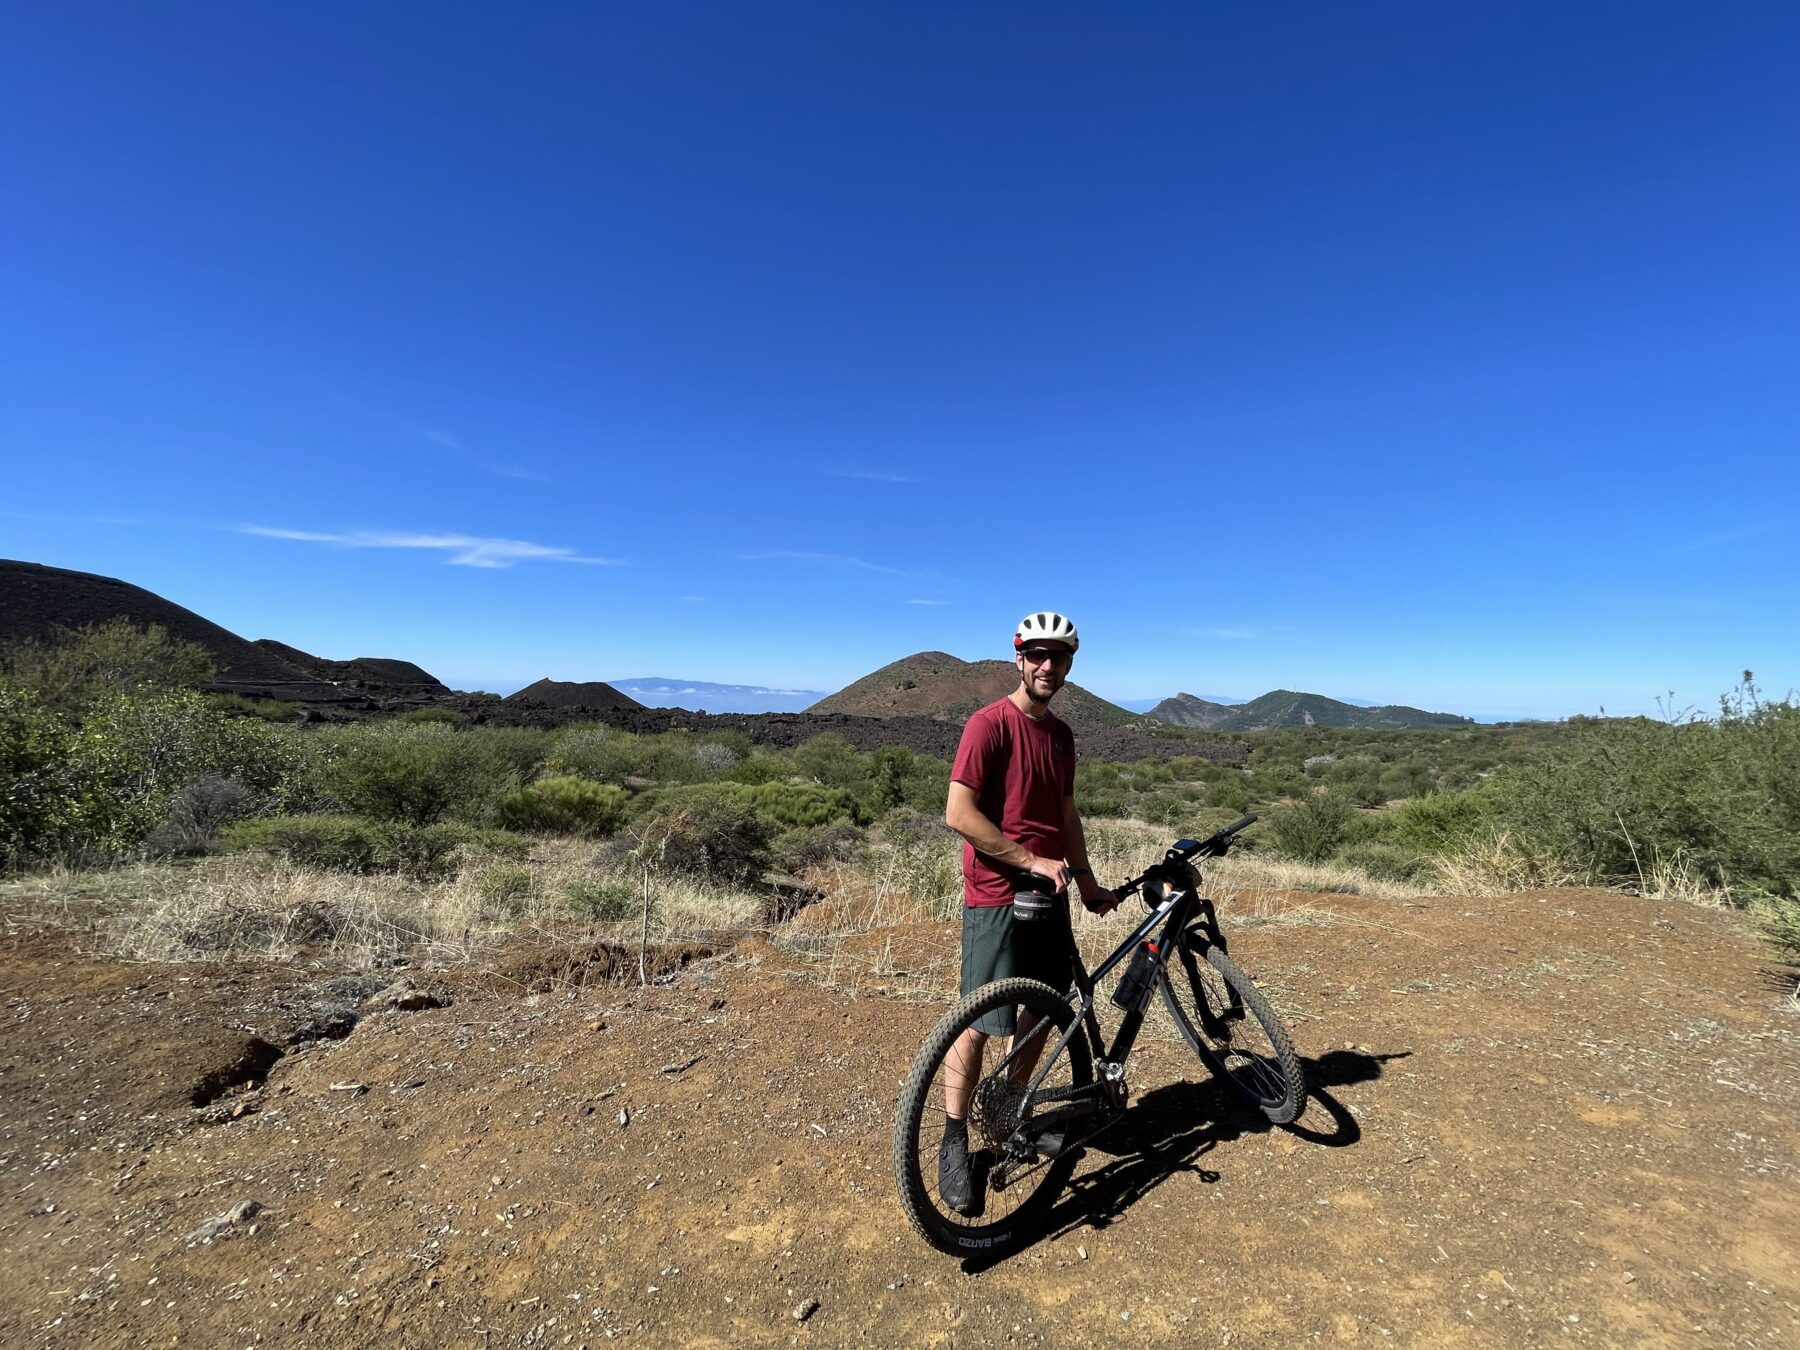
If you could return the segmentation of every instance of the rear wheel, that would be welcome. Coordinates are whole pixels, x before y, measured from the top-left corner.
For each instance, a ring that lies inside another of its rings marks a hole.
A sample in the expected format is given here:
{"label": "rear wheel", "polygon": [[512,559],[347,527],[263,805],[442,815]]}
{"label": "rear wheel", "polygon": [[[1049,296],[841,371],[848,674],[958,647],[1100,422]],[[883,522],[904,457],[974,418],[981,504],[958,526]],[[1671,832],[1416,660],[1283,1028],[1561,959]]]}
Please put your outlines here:
{"label": "rear wheel", "polygon": [[[1093,1082],[1087,1040],[1078,1032],[1052,1061],[1050,1054],[1076,1017],[1069,1004],[1046,984],[1012,978],[985,985],[963,998],[935,1027],[922,1046],[902,1090],[894,1127],[893,1160],[903,1206],[915,1230],[934,1248],[953,1255],[1004,1248],[1030,1236],[1067,1181],[1076,1163],[1075,1150],[1066,1149],[1053,1159],[1027,1142],[1032,1126],[1021,1110],[1025,1086],[1048,1065],[1031,1119],[1086,1096],[1079,1091]],[[966,1078],[967,1069],[957,1044],[980,1019],[1001,1008],[1013,1008],[1017,1026],[1036,1023],[1019,1038],[1021,1054],[1008,1065],[1008,1040],[989,1037],[979,1076],[973,1086],[967,1118],[968,1148],[979,1199],[972,1216],[951,1208],[939,1194],[939,1158],[947,1124],[946,1095],[950,1077]],[[1029,1076],[1019,1072],[1030,1045],[1037,1063]]]}
{"label": "rear wheel", "polygon": [[1159,980],[1163,999],[1182,1037],[1214,1075],[1274,1124],[1288,1123],[1299,1116],[1305,1094],[1303,1071],[1284,1026],[1264,995],[1225,952],[1209,940],[1203,929],[1191,928],[1183,936]]}

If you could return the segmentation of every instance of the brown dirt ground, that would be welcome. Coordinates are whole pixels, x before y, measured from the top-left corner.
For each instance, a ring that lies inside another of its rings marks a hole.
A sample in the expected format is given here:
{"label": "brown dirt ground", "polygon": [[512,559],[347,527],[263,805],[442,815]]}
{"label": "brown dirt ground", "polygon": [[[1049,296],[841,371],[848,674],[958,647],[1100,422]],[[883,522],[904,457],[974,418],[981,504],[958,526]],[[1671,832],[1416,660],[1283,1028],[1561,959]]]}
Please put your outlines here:
{"label": "brown dirt ground", "polygon": [[[255,1086],[196,1109],[194,1086],[258,1042],[289,1044],[320,970],[129,965],[81,957],[62,934],[16,933],[0,949],[7,1017],[0,1052],[0,1340],[7,1344],[595,1345],[614,1338],[654,1344],[1087,1344],[1097,1341],[1270,1345],[1354,1339],[1402,1344],[1782,1345],[1800,1342],[1800,1017],[1733,916],[1588,889],[1479,900],[1304,898],[1339,914],[1333,923],[1244,926],[1232,948],[1286,1012],[1316,1091],[1297,1127],[1270,1130],[1232,1105],[1182,1050],[1156,1041],[1132,1058],[1133,1112],[1085,1161],[1042,1242],[986,1268],[935,1255],[905,1225],[887,1156],[892,1103],[914,1050],[944,1006],[871,973],[854,997],[770,941],[669,963],[671,982],[647,989],[603,983],[529,995],[489,973],[459,980],[453,1007],[372,1015],[345,1040],[300,1042]],[[916,925],[881,943],[885,961],[953,963],[951,925]],[[187,1234],[244,1198],[266,1205],[252,1232],[191,1246]]]}

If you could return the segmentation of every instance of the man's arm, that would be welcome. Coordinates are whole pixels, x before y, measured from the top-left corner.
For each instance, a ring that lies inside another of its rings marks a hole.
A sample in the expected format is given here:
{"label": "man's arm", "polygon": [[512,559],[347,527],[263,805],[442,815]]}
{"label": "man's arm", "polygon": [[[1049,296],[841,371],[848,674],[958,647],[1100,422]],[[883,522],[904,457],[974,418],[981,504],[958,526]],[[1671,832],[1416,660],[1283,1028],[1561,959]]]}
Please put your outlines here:
{"label": "man's arm", "polygon": [[1085,834],[1072,794],[1063,798],[1063,837],[1069,863],[1084,870],[1075,879],[1084,906],[1093,913],[1104,914],[1117,907],[1120,902],[1113,892],[1101,885],[1092,873],[1085,840]]}
{"label": "man's arm", "polygon": [[949,784],[945,823],[979,852],[1016,869],[1046,877],[1059,891],[1068,885],[1068,865],[1064,860],[1042,858],[1007,838],[980,809],[976,792],[966,784],[953,780]]}

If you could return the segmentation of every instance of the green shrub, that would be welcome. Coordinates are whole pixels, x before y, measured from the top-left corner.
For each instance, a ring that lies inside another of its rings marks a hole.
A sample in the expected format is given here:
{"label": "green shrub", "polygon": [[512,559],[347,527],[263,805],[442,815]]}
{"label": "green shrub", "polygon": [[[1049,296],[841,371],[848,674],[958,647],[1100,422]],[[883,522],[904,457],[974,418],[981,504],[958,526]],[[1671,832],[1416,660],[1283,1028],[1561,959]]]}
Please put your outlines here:
{"label": "green shrub", "polygon": [[449,824],[419,826],[404,822],[391,822],[380,826],[377,833],[379,866],[384,870],[393,871],[418,881],[434,881],[446,879],[458,870],[464,838],[463,827]]}
{"label": "green shrub", "polygon": [[438,881],[454,873],[458,864],[463,831],[450,825],[423,826],[377,821],[346,815],[317,814],[267,817],[239,821],[224,828],[221,836],[224,847],[233,851],[256,850],[269,852],[300,866],[351,873],[394,872],[422,881]]}
{"label": "green shrub", "polygon": [[831,789],[802,784],[770,783],[747,788],[733,786],[730,790],[773,827],[792,828],[827,824],[836,821],[860,822],[865,817],[856,794],[846,789]]}
{"label": "green shrub", "polygon": [[499,800],[496,818],[507,829],[600,837],[614,833],[623,822],[629,794],[621,787],[598,783],[571,775],[542,779]]}
{"label": "green shrub", "polygon": [[1570,860],[1589,880],[1637,879],[1683,858],[1711,885],[1728,887],[1738,896],[1800,897],[1800,705],[1764,702],[1747,673],[1742,686],[1724,699],[1716,720],[1572,719],[1568,734],[1532,759],[1509,767],[1493,783],[1494,816],[1530,850]]}
{"label": "green shrub", "polygon": [[505,914],[516,916],[523,912],[526,903],[536,891],[537,879],[535,872],[528,867],[502,865],[488,868],[477,875],[475,882],[477,890],[485,905]]}
{"label": "green shrub", "polygon": [[465,830],[464,841],[468,848],[493,856],[513,861],[522,861],[528,857],[535,841],[530,836],[516,833],[503,829],[478,827]]}
{"label": "green shrub", "polygon": [[296,731],[214,712],[194,690],[171,690],[135,697],[116,694],[90,707],[68,747],[69,817],[61,847],[65,857],[116,857],[138,849],[167,816],[171,800],[183,786],[207,774],[237,781],[250,792],[259,807],[281,809],[303,795],[305,761]]}
{"label": "green shrub", "polygon": [[641,795],[631,804],[632,815],[643,816],[667,804],[699,800],[728,799],[746,806],[765,822],[771,835],[787,829],[826,824],[841,819],[859,823],[864,819],[861,800],[848,789],[831,789],[808,783],[770,783],[750,785],[719,781],[712,784],[659,788]]}
{"label": "green shrub", "polygon": [[470,800],[480,792],[469,752],[473,735],[438,726],[406,726],[391,724],[338,729],[316,733],[323,755],[317,769],[319,781],[332,800],[350,812],[382,820],[434,824],[456,805]]}
{"label": "green shrub", "polygon": [[1452,794],[1433,793],[1409,799],[1381,816],[1387,823],[1386,834],[1392,841],[1418,853],[1439,854],[1448,852],[1468,837],[1486,827],[1493,819],[1488,797],[1472,792]]}
{"label": "green shrub", "polygon": [[79,795],[84,788],[73,771],[70,758],[71,728],[25,692],[0,684],[0,871],[9,870],[30,861],[62,853],[80,811]]}
{"label": "green shrub", "polygon": [[827,732],[813,737],[792,751],[790,759],[796,773],[813,779],[825,786],[849,787],[861,783],[867,776],[867,764],[840,734]]}
{"label": "green shrub", "polygon": [[779,870],[794,874],[801,873],[809,868],[852,859],[860,852],[865,842],[865,832],[852,822],[840,820],[833,823],[799,827],[785,831],[774,839],[771,849],[772,865]]}
{"label": "green shrub", "polygon": [[1117,788],[1107,787],[1098,787],[1085,792],[1077,791],[1077,803],[1083,818],[1096,817],[1124,817],[1129,811],[1129,802],[1125,793]]}
{"label": "green shrub", "polygon": [[657,794],[657,800],[627,831],[639,858],[657,870],[669,869],[732,884],[745,884],[767,868],[771,825],[741,794],[720,787],[673,789]]}
{"label": "green shrub", "polygon": [[718,773],[719,780],[753,785],[772,782],[784,782],[791,776],[791,767],[784,756],[772,754],[761,754],[743,759]]}
{"label": "green shrub", "polygon": [[1333,861],[1359,870],[1374,878],[1407,883],[1422,878],[1432,869],[1430,859],[1399,844],[1377,840],[1367,840],[1343,845]]}
{"label": "green shrub", "polygon": [[1185,822],[1193,811],[1193,806],[1174,789],[1158,789],[1139,799],[1133,813],[1136,818],[1167,829],[1178,831],[1185,828]]}
{"label": "green shrub", "polygon": [[1239,816],[1250,809],[1250,795],[1241,781],[1229,781],[1210,788],[1208,794],[1211,804]]}
{"label": "green shrub", "polygon": [[374,823],[350,815],[313,815],[268,817],[235,822],[223,831],[222,842],[229,851],[265,850],[298,865],[341,872],[364,873],[378,870],[380,850],[378,831]]}
{"label": "green shrub", "polygon": [[0,672],[16,689],[31,691],[42,706],[58,712],[78,712],[108,698],[156,690],[192,688],[208,682],[216,672],[212,658],[202,645],[172,638],[161,625],[151,624],[141,629],[123,617],[75,629],[58,628],[54,642],[17,641],[0,650]]}
{"label": "green shrub", "polygon": [[1329,791],[1309,791],[1296,804],[1275,809],[1270,815],[1266,835],[1269,847],[1279,856],[1310,863],[1318,863],[1330,858],[1344,840],[1353,819],[1353,811],[1347,799]]}
{"label": "green shrub", "polygon": [[639,901],[638,889],[626,881],[577,878],[566,885],[563,894],[563,903],[568,910],[586,919],[590,924],[624,919],[637,912]]}

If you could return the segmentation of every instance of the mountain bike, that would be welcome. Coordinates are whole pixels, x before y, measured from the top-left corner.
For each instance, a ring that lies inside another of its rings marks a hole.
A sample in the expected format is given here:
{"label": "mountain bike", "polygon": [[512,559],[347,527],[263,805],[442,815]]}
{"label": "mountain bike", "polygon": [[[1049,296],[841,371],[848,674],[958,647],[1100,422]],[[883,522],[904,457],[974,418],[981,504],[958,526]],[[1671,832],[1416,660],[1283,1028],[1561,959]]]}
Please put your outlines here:
{"label": "mountain bike", "polygon": [[[1065,994],[1037,980],[1009,979],[986,984],[961,999],[926,1037],[902,1090],[894,1126],[893,1161],[907,1218],[929,1245],[948,1254],[991,1252],[1028,1239],[1073,1173],[1082,1145],[1120,1118],[1128,1102],[1125,1064],[1143,1024],[1150,999],[1158,991],[1179,1035],[1211,1073],[1247,1105],[1277,1125],[1297,1118],[1305,1098],[1304,1074],[1285,1028],[1268,1001],[1230,957],[1212,899],[1203,895],[1195,860],[1221,857],[1256,817],[1250,814],[1203,841],[1179,839],[1158,862],[1113,890],[1122,900],[1138,894],[1151,912],[1090,975],[1075,945],[1066,894],[1051,900],[1041,877],[1015,901],[1014,917],[1037,913],[1060,925],[1068,950],[1073,983]],[[970,1076],[957,1044],[982,1019],[1000,1009],[1013,1009],[1015,1033],[986,1047],[991,1061],[968,1092],[967,1131],[974,1199],[961,1210],[948,1207],[937,1191],[938,1150],[946,1127],[946,1081],[954,1074],[963,1088]],[[1112,1000],[1124,1014],[1110,1045],[1104,1040],[1096,1008],[1096,987],[1123,966]]]}

